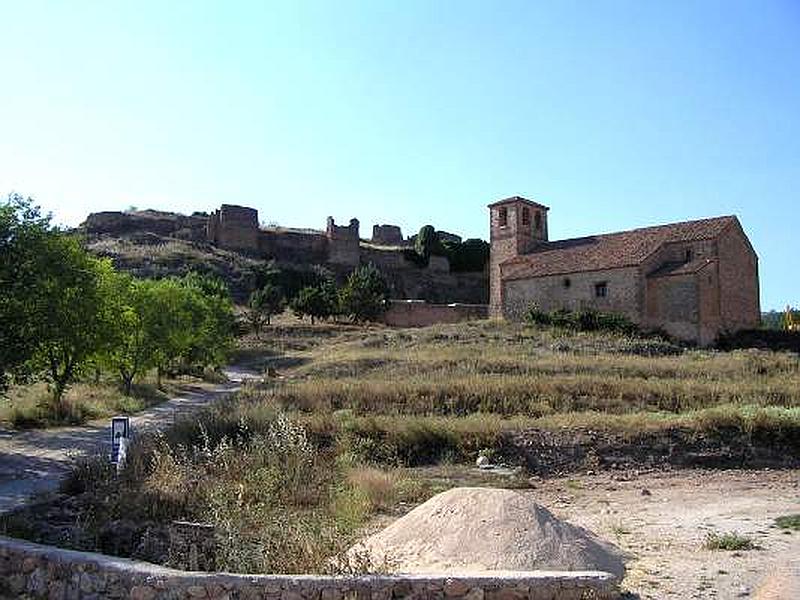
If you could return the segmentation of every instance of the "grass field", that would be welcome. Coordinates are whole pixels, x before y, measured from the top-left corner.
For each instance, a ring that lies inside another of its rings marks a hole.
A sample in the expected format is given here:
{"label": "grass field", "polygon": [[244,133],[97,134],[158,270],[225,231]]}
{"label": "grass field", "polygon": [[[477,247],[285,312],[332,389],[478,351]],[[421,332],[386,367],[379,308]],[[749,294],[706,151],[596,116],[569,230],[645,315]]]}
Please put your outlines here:
{"label": "grass field", "polygon": [[[106,467],[89,463],[76,472],[66,489],[73,496],[70,519],[80,525],[61,543],[169,564],[168,526],[176,518],[214,524],[218,542],[217,569],[256,572],[348,572],[381,569],[379,565],[351,565],[340,555],[378,514],[405,509],[444,488],[464,482],[444,475],[452,465],[472,463],[479,454],[516,462],[507,440],[515,432],[611,432],[621,437],[680,428],[699,439],[721,429],[772,440],[796,439],[800,429],[800,361],[796,355],[761,351],[721,352],[684,348],[660,339],[570,332],[487,321],[409,330],[329,324],[308,325],[284,314],[259,340],[249,336],[241,340],[238,360],[263,370],[264,378],[200,414],[134,446],[131,461],[121,478],[111,485]],[[4,527],[12,533],[48,542],[60,534],[35,515],[6,519]],[[125,522],[131,539],[120,546],[118,538],[107,534],[108,523]],[[525,475],[492,480],[496,486],[526,486]],[[438,476],[419,474],[437,468]]]}

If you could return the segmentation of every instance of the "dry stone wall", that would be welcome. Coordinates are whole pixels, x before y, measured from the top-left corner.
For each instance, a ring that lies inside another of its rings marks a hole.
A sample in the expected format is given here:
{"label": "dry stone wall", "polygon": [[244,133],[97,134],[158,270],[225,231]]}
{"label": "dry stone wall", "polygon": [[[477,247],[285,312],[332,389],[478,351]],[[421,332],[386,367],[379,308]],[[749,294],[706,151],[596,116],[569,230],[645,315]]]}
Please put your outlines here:
{"label": "dry stone wall", "polygon": [[388,600],[394,598],[493,600],[607,600],[619,598],[617,587],[611,575],[600,572],[500,572],[464,575],[378,575],[354,577],[214,574],[178,571],[149,564],[95,554],[71,551],[0,537],[0,597],[19,598],[79,599],[122,598],[133,600],[181,599],[236,600]]}

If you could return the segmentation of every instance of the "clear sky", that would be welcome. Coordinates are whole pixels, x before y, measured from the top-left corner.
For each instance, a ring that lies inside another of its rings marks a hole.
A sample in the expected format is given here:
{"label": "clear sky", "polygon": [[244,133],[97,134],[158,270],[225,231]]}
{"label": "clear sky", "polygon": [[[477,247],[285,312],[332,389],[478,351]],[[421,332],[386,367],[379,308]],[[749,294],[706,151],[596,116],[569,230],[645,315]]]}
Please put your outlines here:
{"label": "clear sky", "polygon": [[0,195],[12,191],[32,196],[64,224],[78,224],[88,212],[136,207],[182,211],[210,210],[225,202],[257,207],[263,222],[322,228],[329,213],[342,222],[358,216],[366,238],[375,222],[400,224],[407,235],[427,223],[471,237],[488,237],[486,203],[511,195],[522,195],[550,206],[550,236],[562,238],[723,214],[737,214],[760,256],[763,308],[800,304],[800,4],[799,0],[585,1],[466,1],[186,2],[172,0],[117,2],[0,0],[0,74]]}

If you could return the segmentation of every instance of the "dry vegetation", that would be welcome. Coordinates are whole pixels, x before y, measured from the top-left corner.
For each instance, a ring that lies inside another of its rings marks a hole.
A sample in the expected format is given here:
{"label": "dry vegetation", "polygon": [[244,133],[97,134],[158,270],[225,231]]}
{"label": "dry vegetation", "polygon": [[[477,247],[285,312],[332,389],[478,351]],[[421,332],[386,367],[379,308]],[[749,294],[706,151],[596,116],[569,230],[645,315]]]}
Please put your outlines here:
{"label": "dry vegetation", "polygon": [[[61,543],[169,563],[167,524],[177,518],[213,523],[218,536],[218,569],[267,572],[347,571],[353,567],[334,560],[378,513],[398,511],[454,483],[451,479],[425,476],[423,466],[472,462],[480,451],[513,461],[507,445],[509,433],[526,431],[605,430],[630,435],[679,427],[698,436],[726,427],[748,436],[765,433],[772,439],[796,439],[800,429],[800,362],[796,355],[756,351],[718,352],[683,348],[663,340],[580,333],[485,322],[407,330],[329,324],[307,325],[284,315],[261,340],[243,339],[239,358],[264,370],[265,379],[203,412],[199,418],[179,423],[160,437],[140,441],[119,485],[110,485],[103,470],[90,465],[77,472],[68,488],[80,533],[62,536]],[[61,530],[31,525],[37,518],[6,519],[7,531],[50,542]],[[131,539],[121,547],[108,545],[104,528],[123,519]],[[497,479],[497,485],[525,485],[526,478]]]}
{"label": "dry vegetation", "polygon": [[175,389],[174,382],[164,386],[164,390],[159,390],[154,382],[144,381],[134,386],[130,396],[124,394],[116,381],[104,381],[96,383],[87,382],[75,384],[68,389],[63,401],[63,410],[59,415],[52,409],[52,395],[46,383],[41,382],[25,386],[16,386],[11,389],[7,398],[0,399],[0,424],[18,429],[42,428],[51,426],[83,424],[88,421],[118,414],[132,414],[168,399],[169,393]]}

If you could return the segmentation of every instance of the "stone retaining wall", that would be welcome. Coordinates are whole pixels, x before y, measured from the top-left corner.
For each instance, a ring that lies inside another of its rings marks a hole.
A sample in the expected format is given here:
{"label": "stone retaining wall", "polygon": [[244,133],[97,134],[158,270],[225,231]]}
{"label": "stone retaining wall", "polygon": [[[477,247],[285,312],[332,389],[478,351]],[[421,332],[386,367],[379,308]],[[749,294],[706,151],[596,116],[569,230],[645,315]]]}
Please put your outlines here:
{"label": "stone retaining wall", "polygon": [[476,575],[379,575],[354,577],[266,575],[258,576],[184,572],[145,563],[96,554],[64,550],[0,536],[0,596],[9,598],[90,599],[110,598],[140,600],[171,599],[250,600],[388,600],[395,598],[490,600],[608,600],[619,598],[616,585],[610,574],[599,572],[498,572]]}

